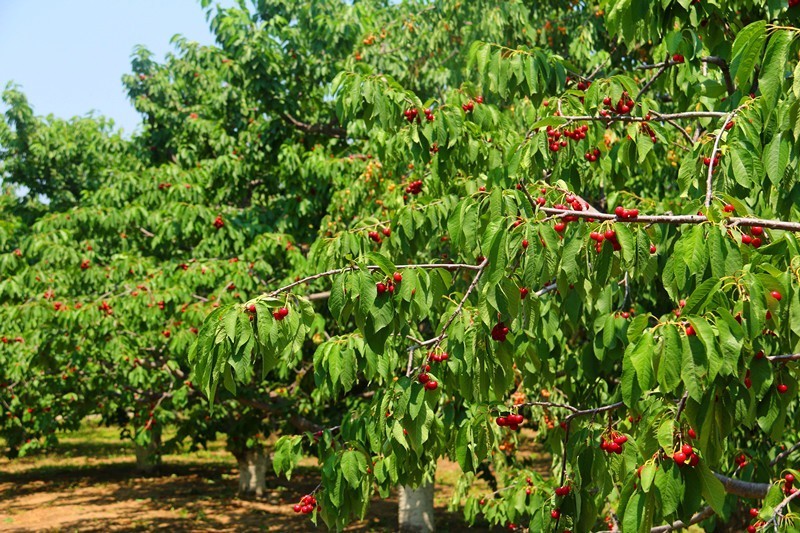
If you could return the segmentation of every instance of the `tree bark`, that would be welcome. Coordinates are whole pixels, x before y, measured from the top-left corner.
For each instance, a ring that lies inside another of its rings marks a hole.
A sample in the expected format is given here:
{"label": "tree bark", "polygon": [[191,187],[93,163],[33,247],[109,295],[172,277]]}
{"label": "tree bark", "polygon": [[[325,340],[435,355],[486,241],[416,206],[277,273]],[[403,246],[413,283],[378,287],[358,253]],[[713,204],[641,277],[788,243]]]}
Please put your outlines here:
{"label": "tree bark", "polygon": [[434,483],[426,483],[417,488],[413,488],[409,486],[401,486],[399,490],[398,528],[400,532],[407,533],[430,533],[435,531],[434,510],[433,504],[434,490]]}
{"label": "tree bark", "polygon": [[266,473],[269,467],[269,457],[265,450],[258,448],[247,450],[236,455],[239,473],[239,482],[238,484],[239,494],[243,496],[254,496],[258,498],[262,497],[266,489]]}
{"label": "tree bark", "polygon": [[149,443],[145,446],[134,443],[136,460],[136,471],[143,473],[151,473],[159,466],[161,458],[159,453],[160,441],[160,434],[154,432]]}

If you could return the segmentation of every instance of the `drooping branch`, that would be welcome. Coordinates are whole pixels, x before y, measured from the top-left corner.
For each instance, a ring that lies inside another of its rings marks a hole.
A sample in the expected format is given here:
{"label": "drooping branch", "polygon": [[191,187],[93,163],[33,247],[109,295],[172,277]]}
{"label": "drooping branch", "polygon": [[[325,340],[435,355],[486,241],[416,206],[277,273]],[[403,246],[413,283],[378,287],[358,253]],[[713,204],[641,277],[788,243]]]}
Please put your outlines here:
{"label": "drooping branch", "polygon": [[[660,223],[677,225],[690,224],[701,224],[709,221],[708,217],[701,215],[640,215],[634,218],[622,218],[610,213],[590,213],[586,211],[578,211],[543,207],[538,209],[550,215],[567,216],[573,216],[584,219],[607,220],[613,220],[619,223],[640,223],[645,224]],[[758,226],[766,228],[796,232],[800,232],[800,222],[753,218],[737,217],[726,217],[727,225],[749,227]]]}
{"label": "drooping branch", "polygon": [[783,519],[783,509],[788,506],[791,501],[799,496],[800,496],[800,491],[794,491],[783,499],[773,510],[773,514],[769,522],[773,524],[775,532],[779,530],[780,525],[781,524],[777,523]]}
{"label": "drooping branch", "polygon": [[[356,266],[351,266],[327,271],[308,276],[268,293],[269,296],[276,296],[291,289],[296,286],[321,278],[359,270],[362,267]],[[477,270],[481,270],[480,265],[449,263],[437,264],[416,264],[396,265],[397,270],[412,269],[435,269],[439,268],[447,270],[456,270],[460,269]],[[381,270],[381,267],[376,265],[370,265],[363,267],[371,272]]]}
{"label": "drooping branch", "polygon": [[[735,87],[732,80],[729,67],[727,63],[723,58],[716,56],[707,56],[699,58],[700,61],[708,64],[712,64],[720,68],[722,72],[728,94],[731,95],[735,92]],[[668,60],[660,63],[641,65],[635,68],[639,70],[664,69],[673,66],[683,64],[683,61]]]}

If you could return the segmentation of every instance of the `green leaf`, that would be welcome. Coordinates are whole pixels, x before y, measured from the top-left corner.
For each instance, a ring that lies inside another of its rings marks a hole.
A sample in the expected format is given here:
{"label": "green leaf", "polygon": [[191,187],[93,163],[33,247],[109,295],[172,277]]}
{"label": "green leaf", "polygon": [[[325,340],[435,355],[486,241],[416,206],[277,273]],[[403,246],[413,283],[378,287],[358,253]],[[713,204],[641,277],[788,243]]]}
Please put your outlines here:
{"label": "green leaf", "polygon": [[723,517],[725,516],[724,508],[725,494],[725,488],[721,482],[711,471],[704,461],[701,461],[696,468],[700,475],[700,479],[702,484],[701,493],[704,498],[714,510],[715,513]]}
{"label": "green leaf", "polygon": [[789,49],[793,36],[793,32],[786,30],[779,30],[773,32],[769,38],[763,63],[760,71],[759,88],[766,102],[766,109],[774,109],[777,103],[778,97],[782,91],[782,87],[785,77],[784,73],[786,68]]}
{"label": "green leaf", "polygon": [[748,84],[754,73],[756,64],[760,58],[762,49],[766,38],[766,20],[760,20],[750,24],[741,30],[737,35],[734,41],[731,54],[730,72],[737,85],[741,86]]}

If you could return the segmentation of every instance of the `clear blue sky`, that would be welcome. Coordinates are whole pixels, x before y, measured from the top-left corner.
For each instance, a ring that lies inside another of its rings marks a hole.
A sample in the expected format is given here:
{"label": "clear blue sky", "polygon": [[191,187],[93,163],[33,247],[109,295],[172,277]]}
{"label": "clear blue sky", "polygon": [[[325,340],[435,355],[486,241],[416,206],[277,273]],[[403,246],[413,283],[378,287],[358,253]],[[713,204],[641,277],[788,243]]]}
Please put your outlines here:
{"label": "clear blue sky", "polygon": [[141,44],[154,52],[160,61],[172,48],[169,42],[173,35],[179,34],[203,44],[214,43],[204,13],[197,0],[0,0],[0,91],[12,80],[22,87],[37,115],[51,114],[64,118],[85,114],[92,110],[111,118],[129,134],[137,127],[139,118],[124,93],[121,82],[122,75],[130,71],[130,56],[135,46]]}

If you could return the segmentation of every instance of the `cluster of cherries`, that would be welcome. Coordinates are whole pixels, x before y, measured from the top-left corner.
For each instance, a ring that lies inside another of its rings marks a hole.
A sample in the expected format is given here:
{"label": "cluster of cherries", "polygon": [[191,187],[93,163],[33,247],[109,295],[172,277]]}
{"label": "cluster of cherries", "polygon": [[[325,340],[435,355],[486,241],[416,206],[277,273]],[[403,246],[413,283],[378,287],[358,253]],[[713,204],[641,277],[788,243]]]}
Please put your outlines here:
{"label": "cluster of cherries", "polygon": [[[645,134],[647,134],[650,138],[652,143],[655,144],[657,143],[657,138],[653,130],[649,124],[643,123],[640,126],[640,131]],[[646,121],[650,119],[650,116],[648,113],[645,117]]]}
{"label": "cluster of cherries", "polygon": [[499,322],[491,329],[491,336],[494,341],[501,342],[505,342],[505,341],[510,330],[503,322]]}
{"label": "cluster of cherries", "polygon": [[619,244],[615,230],[609,228],[602,233],[596,232],[590,232],[590,238],[596,242],[595,247],[596,252],[599,253],[602,251],[603,241],[605,240],[609,241],[612,245],[614,251],[618,251],[621,249],[621,245]]}
{"label": "cluster of cherries", "polygon": [[706,156],[703,159],[703,164],[706,166],[710,166],[714,167],[718,166],[721,157],[721,153],[717,152],[713,160],[710,157]]}
{"label": "cluster of cherries", "polygon": [[[549,139],[549,149],[553,152],[558,152],[562,147],[566,147],[568,143],[566,139],[561,139],[562,132],[556,129],[551,126],[547,126],[546,134]],[[564,136],[575,141],[579,141],[585,138],[588,130],[588,125],[583,124],[572,130],[565,130],[563,133]]]}
{"label": "cluster of cherries", "polygon": [[762,245],[762,241],[761,237],[764,233],[763,227],[759,226],[754,226],[750,228],[750,234],[742,234],[741,239],[742,244],[749,245],[753,246],[754,248],[758,248]]}
{"label": "cluster of cherries", "polygon": [[282,321],[287,315],[288,317],[289,312],[288,308],[284,307],[282,307],[272,313],[275,320]]}
{"label": "cluster of cherries", "polygon": [[791,495],[795,493],[798,489],[793,487],[793,484],[795,480],[795,476],[791,473],[787,473],[784,477],[784,482],[783,491],[786,496]]}
{"label": "cluster of cherries", "polygon": [[608,96],[604,98],[603,103],[607,109],[601,109],[599,112],[601,116],[608,116],[613,113],[623,115],[629,114],[634,107],[635,103],[630,97],[627,92],[623,92],[622,95],[616,104],[612,104],[612,99]]}
{"label": "cluster of cherries", "polygon": [[103,301],[98,307],[103,312],[107,315],[112,315],[113,313],[112,307],[110,305],[107,301]]}
{"label": "cluster of cherries", "polygon": [[524,421],[524,415],[517,413],[516,414],[512,413],[513,414],[507,414],[497,417],[495,421],[499,427],[507,427],[513,431],[518,431],[520,426]]}
{"label": "cluster of cherries", "polygon": [[733,459],[739,469],[743,468],[748,464],[747,457],[744,453],[741,453]]}
{"label": "cluster of cherries", "polygon": [[595,162],[599,159],[601,155],[601,151],[597,148],[594,148],[594,149],[585,153],[584,157],[587,161],[591,162]]}
{"label": "cluster of cherries", "polygon": [[449,354],[445,352],[431,352],[427,355],[430,361],[438,363],[447,361],[449,358]]}
{"label": "cluster of cherries", "polygon": [[216,229],[218,229],[222,228],[225,224],[223,219],[221,216],[217,216],[214,221],[213,224]]}
{"label": "cluster of cherries", "polygon": [[372,231],[368,232],[368,238],[373,241],[379,245],[382,241],[381,233],[388,238],[391,234],[391,229],[387,227],[382,229],[380,233],[376,231]]}
{"label": "cluster of cherries", "polygon": [[418,382],[422,384],[425,390],[430,391],[436,390],[438,387],[438,382],[432,379],[429,373],[430,369],[430,365],[425,365],[423,372],[420,373],[417,378]]}
{"label": "cluster of cherries", "polygon": [[686,443],[678,450],[673,453],[672,458],[675,463],[680,467],[686,465],[690,467],[695,467],[699,462],[699,457],[695,452],[693,448],[690,444]]}
{"label": "cluster of cherries", "polygon": [[421,179],[411,181],[405,190],[405,193],[410,194],[416,195],[420,194],[422,190],[423,182]]}
{"label": "cluster of cherries", "polygon": [[382,295],[388,291],[390,294],[394,292],[396,285],[402,282],[402,276],[399,272],[395,272],[390,280],[389,278],[383,282],[379,282],[376,284],[376,288],[378,295]]}
{"label": "cluster of cherries", "polygon": [[159,183],[158,188],[160,190],[164,190],[169,188],[173,185],[171,183],[165,182],[161,182],[163,183]]}
{"label": "cluster of cherries", "polygon": [[629,220],[634,219],[638,217],[639,213],[638,209],[627,209],[622,206],[617,206],[614,211],[616,216],[620,219],[625,220]]}
{"label": "cluster of cherries", "polygon": [[462,109],[467,113],[471,112],[474,110],[474,106],[477,102],[477,104],[482,104],[483,102],[483,98],[482,96],[478,96],[473,100],[468,100],[466,103],[462,104]]}
{"label": "cluster of cherries", "polygon": [[293,506],[294,513],[310,514],[318,507],[316,498],[310,494],[302,497],[299,503]]}
{"label": "cluster of cherries", "polygon": [[91,261],[88,259],[83,259],[80,264],[80,268],[83,270],[87,270],[91,265]]}
{"label": "cluster of cherries", "polygon": [[622,454],[624,445],[628,440],[627,436],[612,431],[608,436],[602,436],[599,448],[609,454]]}

